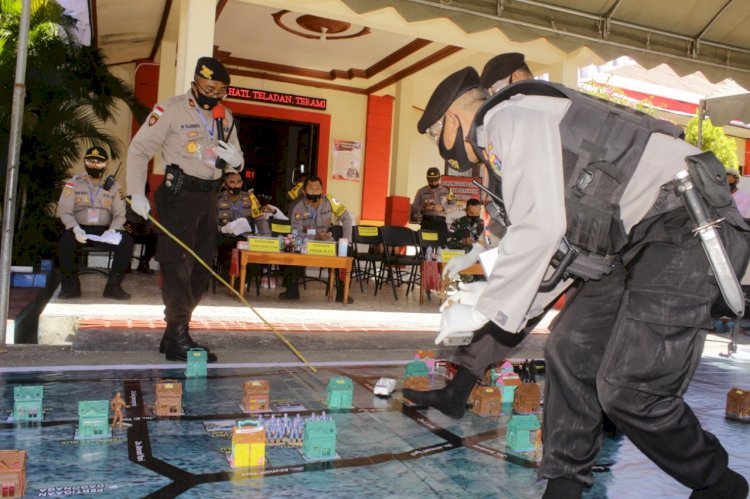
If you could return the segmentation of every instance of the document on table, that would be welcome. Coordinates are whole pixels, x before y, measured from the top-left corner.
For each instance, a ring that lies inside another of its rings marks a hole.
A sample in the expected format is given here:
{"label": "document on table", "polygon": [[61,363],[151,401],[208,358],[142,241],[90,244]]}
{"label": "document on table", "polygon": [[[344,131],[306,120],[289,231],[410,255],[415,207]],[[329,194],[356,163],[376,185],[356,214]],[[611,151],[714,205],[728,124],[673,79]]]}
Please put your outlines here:
{"label": "document on table", "polygon": [[87,239],[94,241],[96,241],[114,245],[118,245],[122,239],[122,234],[118,232],[112,233],[106,233],[100,236],[92,234],[87,234]]}
{"label": "document on table", "polygon": [[248,221],[245,217],[241,217],[227,224],[231,229],[232,234],[239,235],[252,232],[252,229]]}

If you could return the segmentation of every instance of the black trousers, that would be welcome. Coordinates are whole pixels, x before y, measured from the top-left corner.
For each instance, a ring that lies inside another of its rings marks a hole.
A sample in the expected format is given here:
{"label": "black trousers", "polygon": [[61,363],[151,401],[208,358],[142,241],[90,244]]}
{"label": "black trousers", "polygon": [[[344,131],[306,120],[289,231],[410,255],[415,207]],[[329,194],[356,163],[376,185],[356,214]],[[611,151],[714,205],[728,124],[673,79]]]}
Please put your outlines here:
{"label": "black trousers", "polygon": [[[89,240],[84,244],[78,243],[72,230],[66,230],[59,239],[58,244],[58,254],[60,269],[63,276],[72,276],[76,274],[78,270],[76,267],[75,256],[77,248],[85,246],[94,247],[109,250],[114,250],[114,255],[111,270],[112,273],[122,273],[129,267],[133,251],[134,242],[131,236],[125,231],[117,231],[123,236],[119,245],[113,245]],[[104,233],[109,228],[104,226],[98,226],[82,225],[81,227],[87,234],[100,235]]]}
{"label": "black trousers", "polygon": [[[592,465],[599,452],[602,438],[602,411],[647,456],[665,472],[690,489],[706,487],[716,482],[727,467],[727,453],[713,434],[706,432],[682,397],[700,360],[706,333],[710,326],[710,308],[720,293],[699,240],[693,236],[686,210],[679,209],[633,228],[637,242],[607,277],[578,285],[554,323],[545,349],[546,371],[544,423],[544,454],[539,474],[546,478],[562,477],[586,484],[592,483]],[[742,273],[748,257],[748,246],[743,234],[726,224],[721,224],[721,236],[735,269]]]}
{"label": "black trousers", "polygon": [[[163,226],[190,248],[210,266],[216,250],[217,225],[216,189],[199,192],[188,190],[184,187],[176,195],[170,192],[162,185],[155,194],[155,199],[159,220]],[[156,253],[156,259],[160,264],[163,279],[162,296],[165,307],[165,322],[175,324],[188,324],[193,311],[205,293],[210,275],[208,271],[183,248],[170,237],[160,233]]]}

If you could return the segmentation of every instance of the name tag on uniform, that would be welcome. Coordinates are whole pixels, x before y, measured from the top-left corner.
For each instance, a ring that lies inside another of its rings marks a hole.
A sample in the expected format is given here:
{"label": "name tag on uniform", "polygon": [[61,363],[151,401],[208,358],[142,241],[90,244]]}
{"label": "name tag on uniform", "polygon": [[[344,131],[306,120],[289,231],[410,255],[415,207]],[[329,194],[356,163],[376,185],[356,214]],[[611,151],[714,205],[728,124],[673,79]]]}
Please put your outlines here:
{"label": "name tag on uniform", "polygon": [[88,209],[87,210],[87,224],[91,225],[95,225],[98,224],[98,212],[99,210],[94,208],[90,208]]}
{"label": "name tag on uniform", "polygon": [[310,235],[315,236],[317,232],[316,228],[308,228],[306,231],[307,234]]}

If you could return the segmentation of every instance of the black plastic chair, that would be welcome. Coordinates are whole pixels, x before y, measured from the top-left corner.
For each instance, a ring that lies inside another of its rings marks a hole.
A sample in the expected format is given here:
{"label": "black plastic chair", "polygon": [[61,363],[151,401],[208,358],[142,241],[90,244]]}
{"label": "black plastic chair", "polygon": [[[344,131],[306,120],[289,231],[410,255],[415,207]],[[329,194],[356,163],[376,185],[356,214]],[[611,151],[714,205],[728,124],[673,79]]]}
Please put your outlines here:
{"label": "black plastic chair", "polygon": [[[384,249],[384,263],[381,267],[376,287],[375,295],[384,282],[390,281],[393,289],[394,299],[398,299],[396,287],[406,282],[407,286],[406,291],[406,297],[417,281],[417,271],[422,261],[419,245],[416,233],[409,228],[398,226],[384,226],[379,229]],[[414,254],[408,254],[410,247]],[[408,280],[403,279],[408,272]],[[408,271],[403,269],[408,266]]]}
{"label": "black plastic chair", "polygon": [[[363,292],[363,281],[368,281],[372,277],[375,281],[377,287],[378,269],[384,264],[384,257],[382,249],[382,243],[378,226],[354,226],[352,232],[353,270],[353,276],[359,283],[361,291]],[[367,247],[366,251],[360,251],[360,245]],[[363,235],[362,232],[375,233],[370,235]],[[363,269],[360,262],[364,262],[364,267]]]}

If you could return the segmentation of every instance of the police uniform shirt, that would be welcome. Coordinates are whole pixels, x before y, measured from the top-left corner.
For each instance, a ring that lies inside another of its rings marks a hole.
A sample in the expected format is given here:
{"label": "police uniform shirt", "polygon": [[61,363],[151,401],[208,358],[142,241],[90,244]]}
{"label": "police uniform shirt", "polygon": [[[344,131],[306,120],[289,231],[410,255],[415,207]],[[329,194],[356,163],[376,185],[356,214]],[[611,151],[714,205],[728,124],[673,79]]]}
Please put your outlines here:
{"label": "police uniform shirt", "polygon": [[[129,194],[143,194],[147,178],[148,163],[160,149],[165,163],[178,165],[187,174],[201,179],[216,180],[222,176],[222,171],[214,166],[217,158],[215,151],[218,140],[216,125],[211,112],[198,107],[190,91],[188,93],[173,97],[156,105],[147,119],[132,140],[128,150],[127,171],[127,186]],[[234,119],[230,111],[226,108],[226,117],[223,121],[224,136],[228,142],[240,149],[237,130],[233,130],[229,137],[230,128]],[[225,171],[241,171],[242,165],[236,168],[226,166]]]}
{"label": "police uniform shirt", "polygon": [[81,173],[66,181],[58,203],[60,217],[66,229],[71,229],[78,225],[104,226],[114,230],[122,230],[126,219],[126,212],[125,203],[119,193],[120,186],[116,181],[109,191],[103,189],[100,184],[95,185],[89,182],[89,176]]}
{"label": "police uniform shirt", "polygon": [[[494,107],[484,116],[484,125],[478,129],[477,140],[486,153],[494,174],[502,176],[502,193],[510,224],[504,237],[499,241],[497,258],[489,276],[487,287],[480,296],[476,306],[478,311],[507,331],[516,332],[522,329],[528,319],[534,317],[543,307],[535,297],[550,262],[567,228],[565,206],[562,149],[559,125],[570,104],[569,99],[518,95]],[[686,169],[684,158],[700,151],[686,142],[655,132],[651,137],[633,176],[620,199],[620,214],[627,234],[642,219],[653,214],[655,203],[661,192],[661,186],[672,179],[677,172]]]}
{"label": "police uniform shirt", "polygon": [[253,193],[246,191],[241,191],[237,199],[233,201],[228,191],[223,191],[218,194],[217,202],[218,220],[219,229],[228,223],[241,218],[252,219],[256,224],[258,234],[269,235],[270,231],[263,230],[263,227],[267,228],[263,214],[260,203]]}
{"label": "police uniform shirt", "polygon": [[301,235],[306,236],[308,228],[317,231],[325,231],[334,224],[334,217],[340,222],[343,228],[343,237],[351,241],[352,228],[353,222],[351,215],[343,204],[331,195],[322,196],[316,209],[309,205],[305,198],[295,205],[290,213],[290,217],[292,230],[296,230]]}
{"label": "police uniform shirt", "polygon": [[[431,215],[445,217],[448,206],[453,204],[453,197],[450,188],[441,185],[433,189],[428,185],[418,189],[411,207],[412,219],[415,214],[422,213],[422,215]],[[424,206],[431,200],[435,205],[439,205],[443,207],[443,211],[431,210],[425,210]]]}

